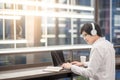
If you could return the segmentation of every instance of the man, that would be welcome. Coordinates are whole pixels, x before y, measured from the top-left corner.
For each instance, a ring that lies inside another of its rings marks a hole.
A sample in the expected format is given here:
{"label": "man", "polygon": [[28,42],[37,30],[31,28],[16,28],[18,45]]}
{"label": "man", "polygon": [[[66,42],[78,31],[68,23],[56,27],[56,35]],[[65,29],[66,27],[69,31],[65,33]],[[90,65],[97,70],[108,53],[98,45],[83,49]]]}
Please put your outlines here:
{"label": "man", "polygon": [[[64,63],[63,62],[62,67],[66,69],[72,69],[70,70],[76,74],[84,76],[88,78],[90,78],[90,80],[115,80],[115,51],[112,44],[104,38],[102,36],[101,30],[98,24],[94,23],[87,23],[82,26],[81,31],[82,36],[87,43],[92,45],[92,47],[90,53],[89,61],[88,62],[84,62],[84,63],[76,61],[69,63]],[[86,67],[80,67],[82,66],[88,66]]]}

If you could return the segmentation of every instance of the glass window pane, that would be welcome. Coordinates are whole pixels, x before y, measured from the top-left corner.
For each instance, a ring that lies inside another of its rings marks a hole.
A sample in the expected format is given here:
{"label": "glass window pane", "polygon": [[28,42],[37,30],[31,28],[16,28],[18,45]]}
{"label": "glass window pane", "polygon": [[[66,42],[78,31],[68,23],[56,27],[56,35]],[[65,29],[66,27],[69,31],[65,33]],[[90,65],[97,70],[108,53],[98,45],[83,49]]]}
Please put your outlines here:
{"label": "glass window pane", "polygon": [[5,38],[6,40],[11,39],[13,39],[14,35],[14,26],[12,26],[13,22],[12,24],[12,20],[5,20]]}
{"label": "glass window pane", "polygon": [[3,21],[4,20],[0,19],[0,40],[4,39],[3,38]]}
{"label": "glass window pane", "polygon": [[[44,46],[65,45],[84,44],[86,44],[80,36],[80,25],[84,23],[89,21],[90,22],[94,21],[94,0],[57,0],[59,1],[53,0],[37,0],[39,4],[40,3],[43,2],[47,4],[45,5],[35,5],[30,3],[36,3],[36,0],[26,0],[26,1],[31,4],[13,3],[5,2],[5,4],[0,4],[3,6],[0,6],[2,8],[0,16],[1,14],[5,14],[1,16],[3,17],[4,15],[4,19],[1,19],[0,24],[2,26],[0,30],[1,30],[0,35],[1,40],[5,41],[5,43],[8,44],[12,44],[14,48],[27,47],[39,47]],[[6,40],[7,41],[9,42],[6,43]],[[2,43],[1,41],[0,45]]]}
{"label": "glass window pane", "polygon": [[21,54],[7,55],[1,55],[0,58],[0,66],[10,66],[20,64],[18,65],[23,64],[31,64],[44,63],[48,62],[52,64],[52,59],[50,53],[51,52],[41,52],[43,53],[39,53],[25,54]]}

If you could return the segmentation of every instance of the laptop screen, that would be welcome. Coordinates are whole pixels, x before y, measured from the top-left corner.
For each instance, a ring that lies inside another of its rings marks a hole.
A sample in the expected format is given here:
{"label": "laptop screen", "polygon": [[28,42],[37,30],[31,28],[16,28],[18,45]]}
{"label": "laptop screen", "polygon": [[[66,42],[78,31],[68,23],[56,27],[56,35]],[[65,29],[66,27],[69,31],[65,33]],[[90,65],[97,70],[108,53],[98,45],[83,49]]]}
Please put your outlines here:
{"label": "laptop screen", "polygon": [[62,65],[65,61],[63,51],[62,50],[59,50],[55,51],[51,51],[51,56],[53,61],[53,65],[56,66]]}

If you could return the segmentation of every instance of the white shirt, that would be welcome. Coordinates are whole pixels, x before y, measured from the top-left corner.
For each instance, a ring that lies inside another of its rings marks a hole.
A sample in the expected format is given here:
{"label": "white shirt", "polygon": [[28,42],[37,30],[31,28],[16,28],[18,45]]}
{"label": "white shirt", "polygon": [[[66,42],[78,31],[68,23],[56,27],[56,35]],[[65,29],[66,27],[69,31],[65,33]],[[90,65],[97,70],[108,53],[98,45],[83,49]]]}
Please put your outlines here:
{"label": "white shirt", "polygon": [[76,74],[81,75],[87,77],[91,78],[89,79],[92,80],[115,80],[115,51],[112,44],[108,41],[103,38],[100,38],[96,41],[95,41],[91,49],[90,56],[90,58],[88,59],[90,59],[88,63],[88,67],[86,68],[73,65],[72,65],[71,69],[73,73],[74,72]]}

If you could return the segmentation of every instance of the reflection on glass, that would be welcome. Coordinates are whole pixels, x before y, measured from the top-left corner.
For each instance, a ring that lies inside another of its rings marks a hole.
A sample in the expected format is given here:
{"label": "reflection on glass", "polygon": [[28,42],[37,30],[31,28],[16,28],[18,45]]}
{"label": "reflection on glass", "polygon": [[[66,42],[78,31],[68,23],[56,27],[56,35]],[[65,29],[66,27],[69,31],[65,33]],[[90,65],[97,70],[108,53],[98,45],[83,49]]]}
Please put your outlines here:
{"label": "reflection on glass", "polygon": [[102,5],[99,5],[100,11],[99,16],[100,18],[99,23],[100,21],[100,26],[103,28],[101,28],[104,36],[105,36],[107,40],[110,40],[110,13],[109,15],[110,11],[109,8],[110,10],[110,3],[109,5],[110,1],[110,0],[103,2],[105,1],[101,0],[103,1],[99,3]]}
{"label": "reflection on glass", "polygon": [[17,64],[26,64],[26,59],[25,55],[16,55],[18,56],[10,55],[3,55],[5,56],[0,56],[0,66],[9,66]]}
{"label": "reflection on glass", "polygon": [[7,44],[4,42],[0,44],[0,49],[13,48],[14,48],[14,44],[8,43]]}
{"label": "reflection on glass", "polygon": [[[85,56],[89,57],[89,55],[90,51],[88,50],[74,50],[73,53],[73,60],[81,61],[80,60],[80,56]],[[88,61],[88,58],[87,59]]]}
{"label": "reflection on glass", "polygon": [[65,60],[65,62],[72,62],[73,60],[73,52],[69,50],[64,50],[63,52]]}
{"label": "reflection on glass", "polygon": [[42,52],[44,53],[40,52],[42,53],[38,53],[26,54],[17,54],[13,55],[15,54],[11,55],[4,55],[0,56],[0,66],[10,66],[20,64],[33,64],[42,63],[46,63],[47,62],[52,63],[52,59],[50,53],[51,52]]}
{"label": "reflection on glass", "polygon": [[3,21],[4,20],[0,19],[0,40],[4,39],[3,38]]}
{"label": "reflection on glass", "polygon": [[[2,6],[0,6],[1,11],[0,15],[3,17],[4,16],[9,16],[10,19],[7,18],[1,19],[0,24],[2,26],[0,30],[1,30],[0,35],[1,40],[3,40],[5,45],[8,44],[10,44],[14,46],[8,48],[12,48],[29,47],[49,46],[60,45],[66,45],[85,44],[82,39],[80,37],[80,25],[84,23],[90,21],[88,22],[94,21],[94,1],[90,0],[89,1],[85,0],[57,0],[59,1],[54,0],[34,0],[32,1],[28,0],[23,1],[25,2],[20,2],[19,0],[17,2],[11,1],[5,1],[7,2],[1,1],[1,3],[3,2]],[[15,19],[15,17],[20,17],[20,19]],[[1,41],[0,44],[4,45],[3,44]],[[37,1],[38,4],[36,4],[36,1]]]}
{"label": "reflection on glass", "polygon": [[13,29],[12,31],[13,28],[11,24],[13,24],[11,22],[13,21],[9,20],[5,20],[5,39],[7,40],[14,39],[12,38],[13,36]]}
{"label": "reflection on glass", "polygon": [[[102,33],[103,31],[105,38],[106,36],[106,39],[110,41],[115,45],[120,45],[120,23],[119,25],[120,19],[119,20],[120,16],[120,4],[119,6],[120,1],[118,0],[111,0],[113,1],[108,0],[106,1],[102,0],[98,3],[100,3],[99,8],[100,12],[99,10],[100,14],[99,12],[99,19],[100,17],[99,21],[102,28]],[[118,51],[116,53],[118,54],[119,53],[119,49],[115,50]]]}

